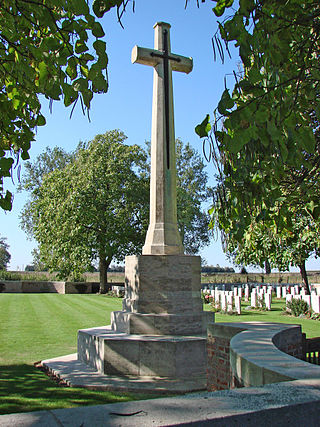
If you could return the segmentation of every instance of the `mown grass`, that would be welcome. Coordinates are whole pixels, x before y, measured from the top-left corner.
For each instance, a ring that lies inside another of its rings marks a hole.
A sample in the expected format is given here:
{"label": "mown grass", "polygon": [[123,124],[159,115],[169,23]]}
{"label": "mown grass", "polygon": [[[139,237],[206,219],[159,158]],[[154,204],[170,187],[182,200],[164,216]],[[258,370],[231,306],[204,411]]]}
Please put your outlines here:
{"label": "mown grass", "polygon": [[21,294],[0,294],[0,414],[58,408],[67,408],[84,405],[93,405],[132,400],[147,397],[146,395],[92,391],[80,388],[67,388],[59,386],[33,365],[36,361],[76,352],[77,333],[78,329],[109,324],[111,311],[121,309],[121,300],[105,296],[93,295],[22,294]]}
{"label": "mown grass", "polygon": [[[67,408],[84,405],[93,405],[132,400],[150,397],[145,395],[92,391],[80,388],[67,388],[59,386],[48,378],[45,374],[33,366],[35,362],[46,359],[76,352],[77,333],[78,329],[104,325],[109,324],[111,311],[120,310],[122,301],[120,299],[97,295],[20,294],[0,294],[0,414],[48,409]],[[271,312],[244,310],[241,316],[233,315],[216,314],[216,322],[259,321],[293,323],[300,323],[307,337],[320,336],[320,322],[307,319],[296,318],[282,315],[285,300],[278,301],[274,299]],[[210,309],[209,305],[205,305],[206,310]]]}
{"label": "mown grass", "polygon": [[[284,299],[277,300],[274,296],[273,298],[271,311],[247,310],[245,309],[251,304],[242,302],[242,312],[240,316],[235,314],[231,315],[219,313],[215,313],[215,322],[248,322],[252,321],[285,323],[296,324],[300,324],[304,333],[306,333],[307,338],[317,337],[320,336],[320,321],[286,315],[284,312],[284,308],[286,304]],[[206,310],[210,310],[211,306],[205,303],[204,308]]]}

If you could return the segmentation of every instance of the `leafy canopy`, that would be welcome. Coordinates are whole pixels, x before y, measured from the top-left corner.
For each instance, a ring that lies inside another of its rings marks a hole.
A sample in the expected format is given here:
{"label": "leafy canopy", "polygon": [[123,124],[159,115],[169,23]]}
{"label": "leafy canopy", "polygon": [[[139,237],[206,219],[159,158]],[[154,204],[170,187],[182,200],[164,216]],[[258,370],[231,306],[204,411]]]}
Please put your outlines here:
{"label": "leafy canopy", "polygon": [[[268,230],[272,232],[272,239],[278,238],[290,245],[291,253],[290,264],[297,262],[293,251],[299,246],[298,237],[307,236],[306,223],[316,233],[320,216],[319,191],[319,158],[320,88],[319,84],[320,70],[320,10],[318,1],[282,0],[240,0],[238,7],[231,16],[222,15],[232,6],[232,1],[218,0],[213,10],[217,17],[227,16],[220,19],[218,32],[213,37],[214,50],[222,55],[229,52],[228,45],[233,42],[238,47],[243,66],[243,72],[235,74],[235,86],[231,89],[225,88],[214,114],[214,119],[211,124],[209,116],[195,129],[200,137],[207,137],[218,171],[215,201],[211,211],[214,225],[218,225],[227,240],[239,253],[242,249],[247,255],[251,251],[258,251],[257,246],[251,245],[248,253],[245,249],[248,241],[256,242],[255,232],[263,230],[265,248],[268,247]],[[307,251],[300,250],[306,256],[316,248],[316,241],[311,239]],[[293,239],[287,239],[291,232]]]}
{"label": "leafy canopy", "polygon": [[[69,276],[73,272],[77,278],[101,258],[109,265],[112,260],[122,261],[125,255],[139,252],[144,242],[149,216],[149,170],[146,152],[136,146],[127,147],[124,143],[125,137],[120,131],[111,131],[97,137],[89,143],[80,143],[75,152],[68,154],[57,146],[53,149],[48,148],[32,163],[26,162],[26,171],[21,181],[21,188],[29,192],[30,197],[21,213],[21,225],[30,237],[34,237],[39,243],[40,255],[37,251],[37,264],[41,263],[41,259],[51,269],[60,271],[63,277]],[[210,192],[207,183],[208,177],[205,171],[205,166],[199,154],[188,144],[183,144],[179,138],[176,142],[177,152],[177,187],[178,225],[186,252],[190,254],[196,253],[204,246],[209,243],[210,235],[208,228],[210,218],[202,207],[202,202],[207,202]]]}
{"label": "leafy canopy", "polygon": [[8,250],[9,249],[9,245],[6,242],[6,238],[2,237],[0,237],[0,270],[6,270],[11,258],[11,256]]}
{"label": "leafy canopy", "polygon": [[62,277],[70,277],[77,278],[82,273],[91,269],[93,263],[100,260],[100,267],[108,267],[112,260],[122,260],[124,256],[139,250],[143,244],[147,218],[146,209],[148,194],[148,188],[145,175],[141,172],[145,162],[145,153],[137,145],[129,146],[124,144],[126,137],[122,132],[116,130],[97,135],[93,141],[80,144],[73,158],[64,168],[56,169],[43,177],[37,195],[31,201],[29,206],[32,225],[29,229],[39,244],[41,258],[50,269],[59,271]]}
{"label": "leafy canopy", "polygon": [[[107,71],[108,58],[106,52],[106,43],[100,39],[105,35],[102,27],[91,12],[87,0],[1,0],[0,5],[0,209],[11,210],[12,204],[12,195],[4,186],[4,178],[10,177],[15,160],[18,162],[20,157],[24,160],[29,158],[29,150],[37,127],[45,125],[46,121],[41,108],[40,95],[51,101],[63,101],[65,106],[74,108],[79,100],[83,110],[89,110],[92,98],[95,93],[105,93],[108,89]],[[119,1],[106,0],[93,1],[93,12],[101,17],[100,8],[105,3],[105,11],[115,6],[119,9]]]}

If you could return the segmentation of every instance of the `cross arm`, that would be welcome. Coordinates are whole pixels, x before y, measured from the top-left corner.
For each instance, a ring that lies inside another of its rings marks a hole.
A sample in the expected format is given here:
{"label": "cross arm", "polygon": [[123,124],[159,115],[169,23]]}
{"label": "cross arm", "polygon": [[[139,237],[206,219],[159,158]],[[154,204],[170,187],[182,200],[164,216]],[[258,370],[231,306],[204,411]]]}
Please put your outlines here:
{"label": "cross arm", "polygon": [[147,48],[143,48],[136,45],[136,46],[133,47],[131,57],[131,62],[134,63],[138,63],[155,67],[160,61],[160,58],[153,56],[152,57],[152,53],[155,53],[156,51],[152,49]]}
{"label": "cross arm", "polygon": [[[156,50],[147,48],[143,48],[136,45],[132,50],[131,59],[132,63],[138,63],[155,67],[157,65],[161,62],[162,58],[160,52]],[[172,70],[187,73],[187,74],[191,72],[193,68],[193,59],[188,57],[183,56],[170,53],[170,61]]]}

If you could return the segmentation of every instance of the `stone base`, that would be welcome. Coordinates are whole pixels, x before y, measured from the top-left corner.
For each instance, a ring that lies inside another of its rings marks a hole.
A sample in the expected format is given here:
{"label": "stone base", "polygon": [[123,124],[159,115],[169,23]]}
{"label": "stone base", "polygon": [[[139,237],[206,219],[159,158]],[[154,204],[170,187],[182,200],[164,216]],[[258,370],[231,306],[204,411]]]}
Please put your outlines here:
{"label": "stone base", "polygon": [[116,332],[120,333],[133,334],[162,335],[206,335],[207,327],[207,323],[214,321],[214,313],[210,312],[201,312],[197,314],[193,313],[189,314],[146,314],[121,311],[116,311],[111,313],[111,329]]}
{"label": "stone base", "polygon": [[111,319],[111,323],[113,331],[135,334],[162,335],[201,335],[206,334],[206,328],[208,313],[204,313],[202,308],[201,289],[200,257],[184,255],[144,255],[140,256],[126,256],[125,283],[125,295],[122,312],[114,312]]}
{"label": "stone base", "polygon": [[136,335],[116,333],[108,327],[97,328],[78,331],[78,360],[97,370],[98,372],[106,375],[123,377],[130,376],[137,377],[164,378],[168,380],[190,380],[194,378],[197,385],[196,389],[206,388],[206,338],[190,336],[154,336]]}
{"label": "stone base", "polygon": [[207,323],[214,320],[214,314],[202,310],[200,270],[200,257],[181,255],[144,255],[126,257],[125,284],[125,297],[123,301],[123,310],[111,313],[111,326],[78,331],[78,360],[107,378],[116,377],[120,379],[131,378],[133,385],[138,378],[162,380],[162,383],[187,384],[185,391],[205,390],[207,361],[206,350],[206,333]]}

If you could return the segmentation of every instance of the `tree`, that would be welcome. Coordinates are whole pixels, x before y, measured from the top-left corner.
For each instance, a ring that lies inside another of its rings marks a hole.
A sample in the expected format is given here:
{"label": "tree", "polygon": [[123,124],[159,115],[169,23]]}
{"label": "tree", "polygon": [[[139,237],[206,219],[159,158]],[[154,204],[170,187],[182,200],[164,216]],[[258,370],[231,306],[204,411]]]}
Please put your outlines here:
{"label": "tree", "polygon": [[207,185],[208,181],[208,176],[205,170],[205,165],[202,159],[196,150],[191,147],[189,143],[184,144],[180,139],[176,139],[177,186],[177,218],[179,231],[186,253],[192,255],[199,253],[199,250],[209,244],[211,235],[209,229],[210,218],[207,212],[203,209],[202,204],[208,202],[212,189]]}
{"label": "tree", "polygon": [[[68,153],[61,148],[55,147],[52,149],[47,146],[44,152],[37,156],[36,160],[32,164],[29,160],[25,165],[25,171],[19,184],[18,189],[20,191],[27,191],[29,194],[29,199],[26,203],[20,214],[21,225],[24,231],[32,238],[34,220],[32,213],[31,205],[39,196],[42,183],[45,176],[57,169],[62,170],[74,159],[76,153]],[[39,266],[39,255],[34,251],[34,264]]]}
{"label": "tree", "polygon": [[[36,127],[45,125],[46,121],[42,113],[40,98],[41,94],[51,101],[63,100],[65,106],[74,108],[79,99],[84,111],[89,109],[93,94],[107,92],[108,84],[106,72],[108,60],[106,52],[106,43],[100,39],[105,35],[100,24],[90,10],[87,0],[2,0],[0,6],[0,110],[1,114],[0,127],[0,208],[10,211],[12,206],[12,194],[4,188],[4,178],[11,175],[14,161],[29,159],[28,151],[33,140]],[[116,0],[93,0],[93,11],[98,18],[115,5],[120,12],[125,8],[127,2]]]}
{"label": "tree", "polygon": [[44,176],[37,197],[30,202],[31,215],[33,222],[32,232],[39,245],[41,258],[51,270],[59,271],[61,276],[77,278],[85,271],[90,271],[93,263],[98,259],[100,275],[100,292],[105,292],[107,287],[107,270],[112,260],[122,260],[124,256],[140,250],[143,244],[147,221],[148,184],[145,175],[141,171],[146,160],[145,153],[137,146],[126,146],[124,142],[126,138],[122,132],[116,130],[97,135],[93,141],[80,144],[73,160],[62,169],[57,169]]}
{"label": "tree", "polygon": [[0,237],[0,270],[6,270],[11,258],[11,256],[9,252],[8,253],[9,246],[6,242],[6,238]]}
{"label": "tree", "polygon": [[[77,277],[92,266],[100,257],[97,250],[99,235],[105,233],[108,242],[117,242],[112,245],[112,249],[106,249],[107,268],[113,258],[121,262],[126,254],[139,252],[144,241],[149,215],[149,171],[146,160],[147,155],[142,149],[126,147],[123,143],[125,136],[116,130],[97,137],[89,144],[80,143],[74,153],[68,154],[56,147],[52,151],[48,148],[32,163],[27,163],[27,171],[21,182],[21,188],[29,192],[30,196],[21,214],[21,226],[28,235],[38,240],[40,251],[36,251],[38,266],[41,258],[46,266],[60,271],[62,277]],[[207,200],[210,189],[207,186],[208,177],[205,171],[205,166],[198,153],[189,145],[177,139],[178,224],[187,253],[196,254],[199,249],[209,242],[210,235],[208,229],[209,215],[201,209],[201,203]],[[135,223],[129,228],[131,215],[135,215]],[[112,145],[122,147],[122,151],[113,151]],[[108,224],[113,223],[104,230],[101,224]],[[142,171],[138,174],[131,168],[137,168]],[[104,264],[100,268],[103,277]]]}
{"label": "tree", "polygon": [[[219,173],[212,212],[213,222],[221,228],[233,248],[238,248],[237,254],[247,247],[247,240],[255,241],[254,233],[263,226],[265,244],[270,237],[268,231],[274,230],[270,241],[279,239],[291,244],[291,264],[296,262],[294,252],[299,239],[306,235],[305,226],[297,227],[297,217],[303,224],[311,219],[310,227],[316,232],[320,216],[319,195],[320,154],[319,150],[320,96],[319,74],[320,32],[319,28],[320,10],[318,2],[311,1],[240,0],[239,7],[232,16],[219,23],[219,32],[213,38],[214,49],[223,56],[222,40],[228,53],[228,44],[236,41],[243,64],[243,73],[235,75],[236,83],[231,94],[228,89],[224,91],[215,113],[212,131],[209,116],[195,129],[201,137],[208,137]],[[232,5],[233,1],[218,0],[214,12],[220,17]],[[309,240],[309,253],[316,250],[316,240]],[[295,239],[286,239],[293,234]],[[251,251],[255,250],[256,246],[251,246]]]}
{"label": "tree", "polygon": [[245,233],[241,242],[231,238],[227,235],[225,238],[226,251],[235,264],[242,265],[250,265],[263,267],[269,263],[270,273],[272,268],[276,268],[280,271],[289,270],[290,266],[299,267],[305,290],[310,295],[310,289],[306,272],[305,262],[312,255],[319,256],[319,247],[320,241],[319,228],[319,224],[315,223],[311,215],[307,216],[304,212],[300,212],[296,210],[292,212],[293,222],[292,230],[285,229],[278,231],[275,223],[260,221],[257,223],[252,223]]}

